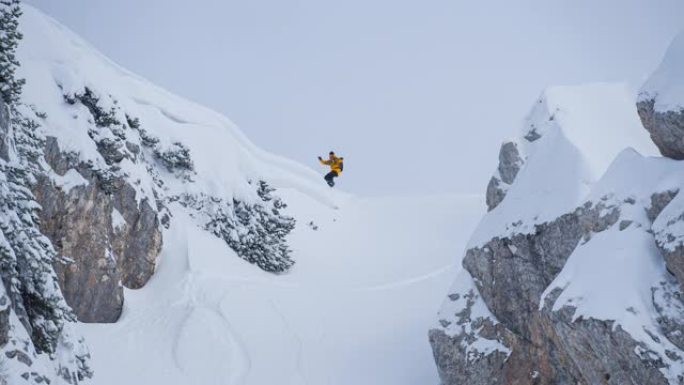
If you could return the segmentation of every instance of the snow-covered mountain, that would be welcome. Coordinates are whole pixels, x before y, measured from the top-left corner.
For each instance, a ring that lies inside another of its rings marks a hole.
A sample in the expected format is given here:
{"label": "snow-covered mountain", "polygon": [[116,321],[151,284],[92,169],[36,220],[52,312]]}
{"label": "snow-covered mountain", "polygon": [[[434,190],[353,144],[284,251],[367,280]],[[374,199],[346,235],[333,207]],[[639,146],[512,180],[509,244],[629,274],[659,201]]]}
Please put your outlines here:
{"label": "snow-covered mountain", "polygon": [[636,98],[623,84],[605,84],[548,88],[533,106],[518,135],[501,146],[498,168],[487,187],[485,208],[479,196],[448,196],[363,198],[328,188],[317,171],[258,149],[224,116],[170,93],[119,67],[65,27],[28,5],[19,19],[14,0],[0,4],[0,231],[0,384],[106,384],[397,384],[675,384],[684,382],[684,262],[684,179],[678,159],[684,159],[684,35],[676,39],[663,62]]}
{"label": "snow-covered mountain", "polygon": [[[62,341],[57,350],[41,349],[29,323],[14,321],[23,304],[31,308],[31,301],[13,299],[9,326],[0,322],[0,330],[14,339],[1,344],[6,357],[0,377],[10,384],[20,383],[167,384],[413,384],[438,382],[430,349],[424,338],[441,298],[460,267],[452,257],[461,253],[482,212],[479,196],[438,196],[365,199],[331,189],[322,181],[322,173],[258,149],[226,117],[174,95],[117,66],[75,34],[32,7],[24,5],[19,27],[24,36],[17,49],[17,79],[26,79],[18,101],[5,101],[0,128],[0,159],[29,176],[21,190],[35,217],[30,229],[43,235],[44,265],[53,281],[55,299],[66,312],[54,332]],[[3,216],[22,215],[8,200]],[[32,152],[20,151],[27,135],[32,137]],[[12,243],[18,259],[33,259]],[[16,344],[23,344],[22,353],[15,353]],[[74,323],[70,308],[81,323]]]}
{"label": "snow-covered mountain", "polygon": [[[464,270],[451,288],[429,337],[443,384],[681,384],[684,379],[684,328],[682,226],[684,215],[680,190],[684,185],[682,164],[672,159],[683,159],[684,99],[681,86],[684,78],[684,33],[675,40],[661,65],[636,99],[624,86],[601,84],[576,87],[560,87],[547,90],[533,107],[518,138],[501,146],[499,167],[488,186],[487,199],[490,210],[473,234],[463,261]],[[658,157],[654,142],[665,157]]]}

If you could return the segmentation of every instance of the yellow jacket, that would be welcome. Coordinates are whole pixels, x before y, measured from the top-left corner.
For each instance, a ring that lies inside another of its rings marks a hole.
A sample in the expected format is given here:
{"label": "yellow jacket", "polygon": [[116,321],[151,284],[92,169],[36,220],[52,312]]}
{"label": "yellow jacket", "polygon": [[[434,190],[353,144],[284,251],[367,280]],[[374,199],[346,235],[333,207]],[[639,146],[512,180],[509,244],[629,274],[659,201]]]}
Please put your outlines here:
{"label": "yellow jacket", "polygon": [[324,165],[328,165],[331,169],[331,171],[335,171],[338,175],[342,173],[342,168],[341,164],[343,163],[344,158],[342,157],[337,157],[333,155],[330,159],[325,160],[323,159],[319,159],[319,161]]}

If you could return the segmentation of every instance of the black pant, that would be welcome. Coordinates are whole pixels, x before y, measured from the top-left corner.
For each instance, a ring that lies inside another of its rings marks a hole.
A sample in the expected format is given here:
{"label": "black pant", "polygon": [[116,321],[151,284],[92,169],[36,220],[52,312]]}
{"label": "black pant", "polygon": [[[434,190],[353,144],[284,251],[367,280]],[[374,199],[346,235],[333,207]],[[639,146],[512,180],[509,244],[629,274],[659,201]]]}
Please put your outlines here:
{"label": "black pant", "polygon": [[326,181],[331,187],[334,186],[334,178],[339,176],[339,175],[336,171],[332,171],[327,174],[326,174],[324,178]]}

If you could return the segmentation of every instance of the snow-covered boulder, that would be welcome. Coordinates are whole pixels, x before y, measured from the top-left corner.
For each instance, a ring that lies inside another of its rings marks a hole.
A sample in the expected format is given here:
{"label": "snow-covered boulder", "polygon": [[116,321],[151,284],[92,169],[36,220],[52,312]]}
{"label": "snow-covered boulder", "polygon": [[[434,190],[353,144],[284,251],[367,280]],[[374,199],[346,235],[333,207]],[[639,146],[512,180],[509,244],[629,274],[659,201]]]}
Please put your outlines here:
{"label": "snow-covered boulder", "polygon": [[684,70],[684,31],[673,40],[663,60],[659,67],[642,87],[637,104],[639,113],[644,126],[648,131],[663,155],[675,159],[684,159]]}

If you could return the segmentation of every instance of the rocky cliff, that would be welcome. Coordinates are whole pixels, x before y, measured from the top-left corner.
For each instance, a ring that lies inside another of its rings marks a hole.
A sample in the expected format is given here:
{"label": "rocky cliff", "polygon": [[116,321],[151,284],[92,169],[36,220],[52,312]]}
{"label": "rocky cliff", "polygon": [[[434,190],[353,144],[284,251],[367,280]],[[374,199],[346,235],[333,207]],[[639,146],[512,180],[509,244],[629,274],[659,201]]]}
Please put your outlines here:
{"label": "rocky cliff", "polygon": [[[528,117],[519,137],[501,147],[500,164],[488,188],[487,203],[490,209],[472,239],[462,263],[464,269],[451,290],[429,335],[442,384],[678,384],[684,381],[684,347],[681,336],[684,317],[682,297],[682,245],[680,229],[684,212],[679,191],[684,185],[680,164],[668,158],[644,157],[655,152],[633,106],[631,95],[621,86],[597,85],[583,87],[551,89],[544,93]],[[684,131],[670,119],[648,115],[657,101],[642,98],[638,106],[641,119],[662,154],[672,156]]]}

